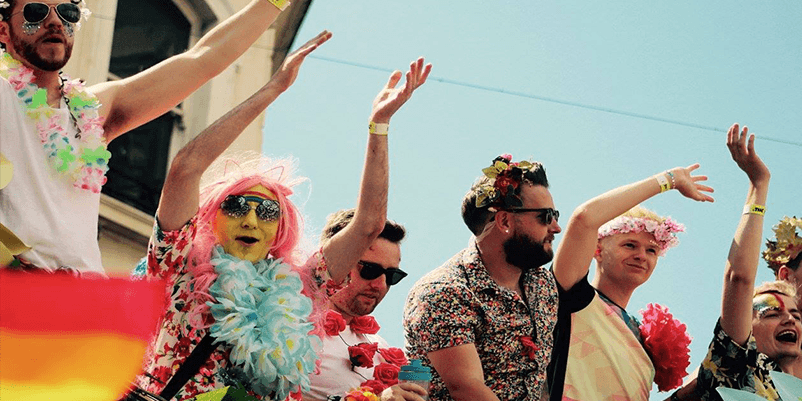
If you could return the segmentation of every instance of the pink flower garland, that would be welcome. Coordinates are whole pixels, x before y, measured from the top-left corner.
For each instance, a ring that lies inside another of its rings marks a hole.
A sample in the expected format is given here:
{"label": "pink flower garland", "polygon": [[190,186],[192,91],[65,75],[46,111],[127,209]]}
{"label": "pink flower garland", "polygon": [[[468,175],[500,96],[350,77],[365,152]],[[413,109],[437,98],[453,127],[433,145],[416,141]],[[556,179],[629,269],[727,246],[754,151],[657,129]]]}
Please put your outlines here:
{"label": "pink flower garland", "polygon": [[645,348],[652,360],[655,367],[655,381],[659,391],[667,391],[681,386],[683,378],[688,375],[686,370],[690,363],[690,351],[688,347],[692,338],[688,335],[686,325],[673,318],[667,307],[649,303],[645,311],[640,311],[643,317],[640,329]]}

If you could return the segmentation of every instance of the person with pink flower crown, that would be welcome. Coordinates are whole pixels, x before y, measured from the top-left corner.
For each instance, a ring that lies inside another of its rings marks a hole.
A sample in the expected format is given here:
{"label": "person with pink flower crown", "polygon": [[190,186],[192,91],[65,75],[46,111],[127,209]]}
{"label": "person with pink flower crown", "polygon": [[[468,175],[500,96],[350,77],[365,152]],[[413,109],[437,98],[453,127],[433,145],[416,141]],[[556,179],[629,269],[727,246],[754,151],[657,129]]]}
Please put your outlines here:
{"label": "person with pink flower crown", "polygon": [[71,57],[75,32],[90,13],[82,0],[0,0],[0,152],[13,167],[14,175],[10,183],[0,191],[0,227],[9,230],[32,248],[17,255],[9,265],[23,269],[68,270],[81,273],[104,274],[97,237],[101,186],[105,185],[110,155],[107,144],[121,135],[169,111],[206,82],[223,71],[251,46],[289,4],[289,0],[252,0],[241,10],[209,31],[189,50],[161,62],[153,67],[124,79],[100,83],[87,88],[80,80],[71,80],[60,72]]}
{"label": "person with pink flower crown", "polygon": [[[670,218],[661,216],[638,205],[653,196],[676,189],[683,197],[702,202],[712,202],[712,188],[701,184],[707,177],[692,174],[700,165],[695,164],[685,168],[678,167],[609,191],[578,206],[567,223],[564,237],[555,254],[553,269],[560,291],[558,319],[549,371],[550,400],[647,400],[654,382],[662,392],[680,386],[690,363],[687,346],[691,343],[683,325],[679,324],[663,306],[649,304],[640,321],[625,310],[635,290],[647,281],[656,267],[659,258],[670,248],[678,244],[677,233],[684,231],[684,227]],[[594,259],[596,263],[596,274],[592,283],[588,282],[589,265]]]}
{"label": "person with pink flower crown", "polygon": [[390,118],[412,95],[417,88],[424,84],[431,70],[431,64],[424,65],[423,57],[410,64],[404,87],[395,88],[402,76],[398,70],[392,74],[386,87],[375,99],[369,125],[368,148],[356,208],[336,212],[329,216],[320,239],[321,249],[309,258],[306,265],[315,290],[311,295],[325,312],[323,316],[322,344],[317,350],[321,361],[319,374],[311,375],[310,389],[303,393],[303,400],[351,399],[408,401],[422,401],[429,390],[412,383],[398,383],[398,374],[402,365],[407,364],[407,359],[402,349],[391,347],[378,333],[380,327],[370,314],[392,287],[407,275],[399,267],[401,261],[400,244],[405,235],[404,227],[386,218],[389,174],[388,131]]}

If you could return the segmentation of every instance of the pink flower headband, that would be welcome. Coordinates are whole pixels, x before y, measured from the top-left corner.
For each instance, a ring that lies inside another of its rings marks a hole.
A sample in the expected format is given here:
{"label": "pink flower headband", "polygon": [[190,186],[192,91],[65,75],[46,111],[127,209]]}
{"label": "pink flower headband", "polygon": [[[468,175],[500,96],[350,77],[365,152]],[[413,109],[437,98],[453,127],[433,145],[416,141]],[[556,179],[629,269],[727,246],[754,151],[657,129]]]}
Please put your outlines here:
{"label": "pink flower headband", "polygon": [[666,250],[679,244],[676,233],[685,231],[684,225],[676,222],[670,218],[666,218],[661,222],[653,219],[642,217],[619,216],[605,224],[598,230],[598,239],[600,239],[618,234],[648,232],[654,236],[660,248],[660,256],[663,256]]}

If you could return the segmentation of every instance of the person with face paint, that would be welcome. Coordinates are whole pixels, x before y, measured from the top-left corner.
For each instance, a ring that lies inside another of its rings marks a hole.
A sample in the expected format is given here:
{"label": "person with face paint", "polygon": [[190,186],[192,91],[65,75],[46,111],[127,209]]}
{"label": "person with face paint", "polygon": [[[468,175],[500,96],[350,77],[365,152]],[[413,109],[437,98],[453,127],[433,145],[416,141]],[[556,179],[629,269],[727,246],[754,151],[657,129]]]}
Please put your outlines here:
{"label": "person with face paint", "polygon": [[552,273],[540,267],[552,259],[552,240],[561,230],[557,221],[559,216],[548,188],[548,182],[544,168],[540,163],[527,161],[513,162],[511,155],[505,154],[494,159],[463,199],[462,218],[475,237],[468,246],[443,265],[424,276],[411,289],[405,306],[403,323],[409,356],[433,368],[429,400],[537,400],[545,393],[546,371],[552,344],[552,332],[557,314],[557,288]]}
{"label": "person with face paint", "polygon": [[[679,242],[675,235],[685,228],[668,217],[662,217],[638,204],[658,194],[675,189],[686,198],[703,202],[714,201],[706,192],[712,192],[712,188],[701,184],[708,177],[691,175],[700,165],[695,164],[686,168],[678,167],[634,183],[611,190],[580,205],[568,221],[564,237],[555,255],[553,271],[560,289],[559,318],[555,332],[555,344],[549,368],[550,400],[603,400],[612,399],[647,400],[654,381],[662,385],[662,377],[656,377],[656,367],[662,362],[648,352],[638,319],[628,313],[626,308],[635,290],[647,281],[656,267],[659,257]],[[597,270],[592,284],[587,281],[590,261],[595,259]]]}
{"label": "person with face paint", "polygon": [[[216,166],[208,167],[266,107],[291,86],[305,57],[332,36],[325,30],[290,55],[269,82],[248,99],[212,124],[178,153],[171,165],[162,193],[147,257],[147,277],[167,280],[169,304],[162,321],[160,331],[149,348],[143,372],[135,382],[140,389],[181,401],[224,386],[242,386],[260,399],[282,400],[308,386],[308,375],[315,371],[317,357],[314,349],[319,339],[309,333],[315,329],[311,319],[312,301],[302,294],[303,281],[296,269],[296,246],[302,231],[300,213],[288,198],[294,185],[303,180],[292,176],[291,162],[257,157],[221,160]],[[200,345],[212,340],[214,345],[211,352],[186,380],[171,381],[179,368]]]}
{"label": "person with face paint", "polygon": [[754,143],[755,135],[748,135],[748,128],[734,124],[728,131],[727,144],[734,161],[748,176],[750,183],[746,201],[725,266],[721,316],[716,325],[707,355],[701,364],[696,380],[672,395],[672,400],[681,399],[722,400],[715,389],[722,386],[754,393],[768,400],[780,400],[769,374],[776,369],[802,378],[802,372],[793,369],[794,361],[800,357],[800,336],[802,329],[795,289],[786,283],[778,282],[765,284],[755,289],[754,284],[760,257],[765,208],[770,178],[769,170],[755,152]]}
{"label": "person with face paint", "polygon": [[153,67],[125,79],[85,87],[80,80],[71,81],[60,71],[71,57],[75,32],[89,13],[82,0],[0,0],[0,146],[0,150],[14,166],[15,178],[0,193],[0,223],[33,248],[18,255],[12,265],[21,268],[54,270],[65,268],[84,273],[103,274],[97,236],[100,191],[105,182],[110,154],[106,149],[108,143],[119,136],[167,112],[206,82],[221,72],[244,52],[272,23],[289,3],[285,0],[253,0],[244,8],[211,30],[186,52],[167,59]]}

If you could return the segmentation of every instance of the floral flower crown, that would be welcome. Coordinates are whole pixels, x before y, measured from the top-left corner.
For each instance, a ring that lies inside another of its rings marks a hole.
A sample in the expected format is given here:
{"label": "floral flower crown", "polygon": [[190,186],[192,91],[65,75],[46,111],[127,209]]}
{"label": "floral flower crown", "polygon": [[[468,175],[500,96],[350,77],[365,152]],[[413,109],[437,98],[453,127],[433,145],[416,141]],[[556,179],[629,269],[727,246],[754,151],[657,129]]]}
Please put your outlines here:
{"label": "floral flower crown", "polygon": [[512,156],[509,154],[502,154],[493,160],[492,165],[482,170],[484,175],[490,181],[481,184],[478,189],[478,194],[476,200],[476,208],[482,208],[487,206],[496,205],[508,208],[519,207],[523,206],[523,202],[520,197],[521,187],[521,183],[527,180],[534,181],[532,168],[540,165],[539,163],[527,161],[512,162]]}
{"label": "floral flower crown", "polygon": [[685,231],[685,226],[667,217],[661,221],[646,217],[634,217],[623,215],[608,222],[601,227],[598,232],[598,239],[618,234],[647,232],[652,234],[660,247],[659,256],[664,255],[667,250],[679,244],[676,233]]}
{"label": "floral flower crown", "polygon": [[797,256],[802,248],[802,237],[796,232],[798,227],[802,232],[802,218],[792,217],[785,216],[778,224],[773,227],[775,235],[775,240],[767,240],[766,244],[767,248],[762,255],[772,269],[775,270],[788,263]]}
{"label": "floral flower crown", "polygon": [[[74,4],[78,4],[81,10],[81,14],[84,20],[88,20],[89,16],[91,15],[91,11],[86,7],[84,0],[69,0]],[[10,7],[10,2],[7,0],[0,0],[0,9],[4,9]],[[76,25],[76,29],[80,29],[81,23],[80,20]],[[0,14],[0,21],[4,20],[2,14]]]}

